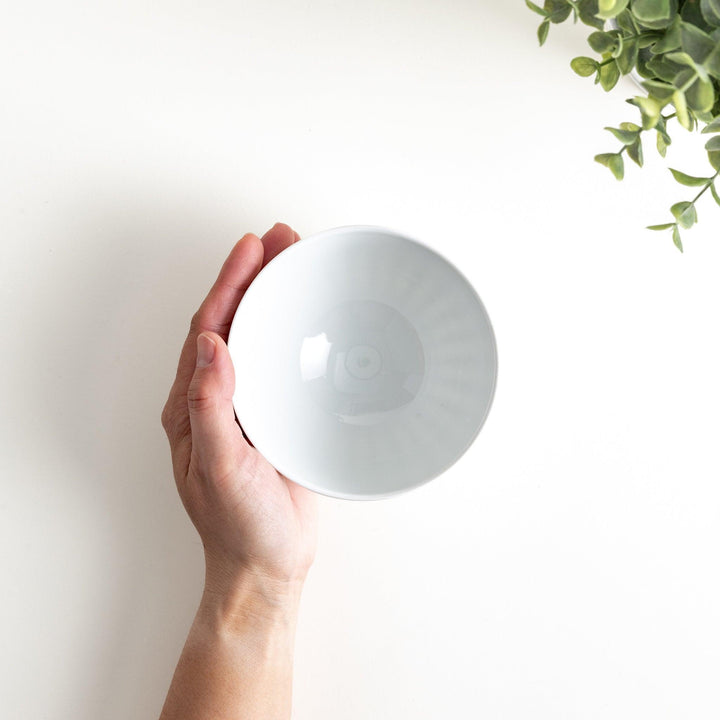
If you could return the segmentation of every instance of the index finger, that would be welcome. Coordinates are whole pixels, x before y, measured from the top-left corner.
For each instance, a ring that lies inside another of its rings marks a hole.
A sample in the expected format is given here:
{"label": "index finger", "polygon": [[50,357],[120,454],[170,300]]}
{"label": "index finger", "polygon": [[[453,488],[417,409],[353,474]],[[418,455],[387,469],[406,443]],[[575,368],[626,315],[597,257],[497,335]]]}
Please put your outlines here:
{"label": "index finger", "polygon": [[234,247],[225,261],[214,284],[192,319],[190,332],[193,342],[198,334],[205,331],[215,332],[226,340],[237,307],[245,292],[263,265],[264,250],[263,244],[255,234],[246,234]]}
{"label": "index finger", "polygon": [[290,245],[299,240],[299,236],[288,225],[277,223],[259,240],[255,234],[247,234],[237,243],[224,263],[217,279],[193,319],[193,329],[196,335],[205,331],[215,332],[223,337],[226,341],[237,307],[249,285],[262,267]]}
{"label": "index finger", "polygon": [[234,247],[225,261],[216,280],[208,294],[191,320],[190,329],[181,352],[171,396],[179,390],[186,391],[195,369],[197,336],[204,331],[211,331],[220,335],[226,340],[236,309],[246,290],[261,268],[263,260],[263,246],[259,238],[253,234],[246,234]]}
{"label": "index finger", "polygon": [[201,332],[208,331],[217,333],[226,341],[237,308],[245,292],[262,267],[280,252],[300,238],[289,226],[277,222],[261,239],[251,233],[245,235],[236,244],[225,261],[213,286],[192,319],[190,329],[182,349],[177,369],[176,378],[170,393],[171,397],[182,396],[186,392],[195,369],[196,347],[196,339]]}

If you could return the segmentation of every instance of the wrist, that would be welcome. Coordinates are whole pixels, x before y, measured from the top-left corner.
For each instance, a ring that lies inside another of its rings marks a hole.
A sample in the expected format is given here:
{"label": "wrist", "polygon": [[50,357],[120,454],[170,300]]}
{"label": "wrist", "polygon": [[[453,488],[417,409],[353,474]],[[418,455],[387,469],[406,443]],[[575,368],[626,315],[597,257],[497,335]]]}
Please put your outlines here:
{"label": "wrist", "polygon": [[299,579],[291,580],[282,580],[246,569],[231,573],[222,571],[207,562],[205,585],[200,605],[199,615],[205,624],[232,633],[238,631],[244,633],[249,625],[262,630],[275,627],[295,627],[304,580]]}

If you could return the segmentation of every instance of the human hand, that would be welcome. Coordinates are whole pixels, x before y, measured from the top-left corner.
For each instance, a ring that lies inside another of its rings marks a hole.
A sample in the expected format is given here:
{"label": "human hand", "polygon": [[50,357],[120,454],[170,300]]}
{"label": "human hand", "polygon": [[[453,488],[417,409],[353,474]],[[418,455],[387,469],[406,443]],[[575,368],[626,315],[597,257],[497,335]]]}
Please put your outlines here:
{"label": "human hand", "polygon": [[248,443],[235,419],[232,401],[235,379],[233,367],[226,343],[234,313],[245,291],[262,267],[300,237],[287,225],[277,224],[260,239],[252,234],[245,235],[236,245],[225,262],[214,285],[192,320],[189,333],[182,350],[175,380],[162,413],[162,423],[170,442],[175,480],[182,501],[203,542],[206,562],[206,593],[221,597],[229,595],[240,585],[247,589],[249,577],[253,587],[267,599],[301,585],[314,557],[316,542],[316,499],[313,493],[290,481],[275,470],[265,458]]}

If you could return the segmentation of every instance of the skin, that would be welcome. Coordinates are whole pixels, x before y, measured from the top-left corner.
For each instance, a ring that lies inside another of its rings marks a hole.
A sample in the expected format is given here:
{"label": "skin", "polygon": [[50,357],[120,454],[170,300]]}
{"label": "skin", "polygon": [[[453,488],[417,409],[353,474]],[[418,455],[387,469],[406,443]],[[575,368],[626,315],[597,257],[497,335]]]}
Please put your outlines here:
{"label": "skin", "polygon": [[176,669],[160,720],[248,720],[283,720],[291,716],[293,646],[301,589],[315,554],[317,531],[316,496],[279,474],[247,441],[235,419],[233,405],[234,371],[226,343],[234,313],[247,287],[265,264],[300,237],[289,226],[278,223],[261,238],[249,233],[237,243],[226,260],[213,287],[194,316],[179,361],[177,373],[161,417],[170,444],[175,481],[181,500],[203,543],[206,569],[203,596]]}

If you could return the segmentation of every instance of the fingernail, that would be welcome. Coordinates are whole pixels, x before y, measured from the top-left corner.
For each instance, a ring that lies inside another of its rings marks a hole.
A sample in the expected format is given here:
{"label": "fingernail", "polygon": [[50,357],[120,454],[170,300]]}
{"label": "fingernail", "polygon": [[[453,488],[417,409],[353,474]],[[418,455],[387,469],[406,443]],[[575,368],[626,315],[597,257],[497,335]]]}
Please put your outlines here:
{"label": "fingernail", "polygon": [[199,334],[197,338],[197,367],[205,367],[211,364],[214,358],[216,346],[214,340],[205,334]]}

